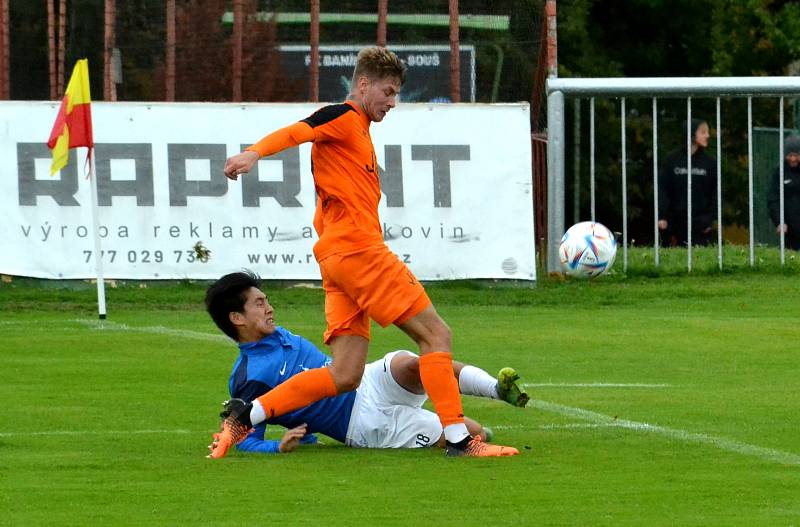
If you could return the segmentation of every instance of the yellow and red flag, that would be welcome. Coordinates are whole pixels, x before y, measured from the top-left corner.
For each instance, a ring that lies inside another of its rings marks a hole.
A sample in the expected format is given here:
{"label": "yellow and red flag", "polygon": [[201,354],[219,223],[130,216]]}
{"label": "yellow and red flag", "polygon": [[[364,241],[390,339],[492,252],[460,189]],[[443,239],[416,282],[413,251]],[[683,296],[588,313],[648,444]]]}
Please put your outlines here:
{"label": "yellow and red flag", "polygon": [[70,79],[48,142],[48,148],[52,150],[53,159],[51,166],[51,176],[57,172],[67,164],[70,148],[84,146],[91,149],[93,145],[90,90],[87,59],[79,59],[75,65]]}

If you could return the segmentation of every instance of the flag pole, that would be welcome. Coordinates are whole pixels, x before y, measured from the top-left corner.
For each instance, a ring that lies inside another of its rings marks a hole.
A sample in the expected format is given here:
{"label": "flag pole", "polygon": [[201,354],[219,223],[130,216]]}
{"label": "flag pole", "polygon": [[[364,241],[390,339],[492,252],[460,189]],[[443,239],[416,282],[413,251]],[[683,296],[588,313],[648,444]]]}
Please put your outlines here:
{"label": "flag pole", "polygon": [[97,183],[95,175],[95,161],[92,152],[93,148],[88,148],[87,153],[89,164],[89,175],[91,190],[92,219],[94,235],[94,249],[97,289],[98,309],[99,319],[102,320],[106,319],[106,304],[104,280],[101,245],[99,231],[99,217]]}

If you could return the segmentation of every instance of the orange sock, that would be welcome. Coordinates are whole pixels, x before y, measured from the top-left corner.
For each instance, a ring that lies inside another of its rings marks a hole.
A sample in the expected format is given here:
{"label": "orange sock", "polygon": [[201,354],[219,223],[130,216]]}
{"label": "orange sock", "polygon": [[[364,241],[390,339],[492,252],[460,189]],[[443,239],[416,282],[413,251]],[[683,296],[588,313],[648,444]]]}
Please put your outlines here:
{"label": "orange sock", "polygon": [[452,355],[448,352],[431,352],[421,356],[419,360],[419,368],[421,381],[444,427],[464,422],[463,410],[457,381],[453,374]]}
{"label": "orange sock", "polygon": [[331,374],[328,368],[323,367],[307,370],[292,377],[285,382],[279,385],[257,399],[263,408],[267,419],[285,414],[318,401],[326,397],[331,397],[337,395],[337,390]]}

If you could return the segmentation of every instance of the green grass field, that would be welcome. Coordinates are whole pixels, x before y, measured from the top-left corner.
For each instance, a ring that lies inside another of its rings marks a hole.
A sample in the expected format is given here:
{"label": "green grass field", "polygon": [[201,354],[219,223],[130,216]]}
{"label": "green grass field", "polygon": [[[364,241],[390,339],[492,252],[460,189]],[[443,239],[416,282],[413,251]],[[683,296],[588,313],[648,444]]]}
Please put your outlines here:
{"label": "green grass field", "polygon": [[[290,454],[273,456],[233,453],[219,462],[204,459],[236,350],[216,330],[201,307],[203,283],[129,284],[108,290],[109,318],[97,321],[92,285],[18,280],[0,286],[0,505],[3,525],[610,525],[800,525],[800,273],[769,270],[652,277],[616,274],[591,282],[543,280],[534,288],[468,282],[430,285],[429,293],[454,332],[455,356],[493,372],[510,364],[523,375],[534,402],[521,410],[493,401],[465,397],[465,413],[494,428],[498,441],[519,447],[519,457],[499,459],[446,459],[439,450],[371,451],[348,449],[328,439]],[[277,322],[319,344],[324,324],[320,289],[265,287],[277,310]],[[397,329],[375,330],[371,358],[410,344]]]}

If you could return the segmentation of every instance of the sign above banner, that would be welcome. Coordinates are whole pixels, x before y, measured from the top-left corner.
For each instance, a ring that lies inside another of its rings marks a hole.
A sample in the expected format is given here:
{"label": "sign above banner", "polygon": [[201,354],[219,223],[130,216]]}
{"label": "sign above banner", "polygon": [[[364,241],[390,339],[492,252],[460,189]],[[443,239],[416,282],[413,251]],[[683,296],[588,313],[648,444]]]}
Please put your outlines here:
{"label": "sign above banner", "polygon": [[[450,59],[452,50],[447,45],[398,45],[389,47],[408,66],[408,74],[400,94],[400,101],[405,102],[450,102],[451,94]],[[324,101],[337,102],[345,100],[349,94],[352,77],[358,53],[363,46],[320,46],[319,69],[319,100]],[[284,45],[279,47],[280,59],[284,76],[288,78],[308,78],[311,59],[309,45]],[[475,50],[473,45],[462,45],[460,49],[460,93],[462,102],[475,102]]]}

